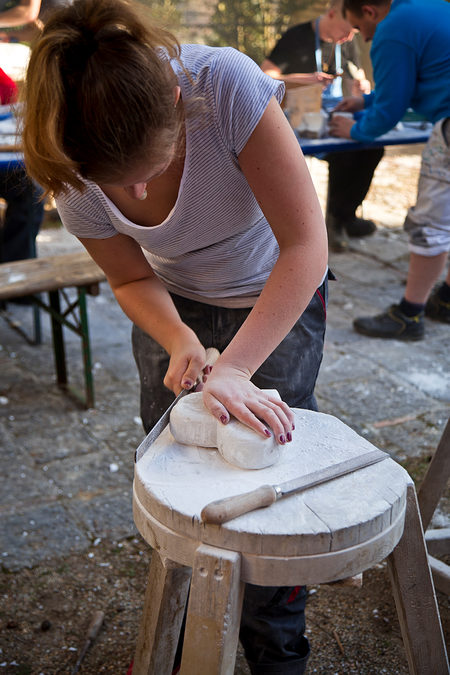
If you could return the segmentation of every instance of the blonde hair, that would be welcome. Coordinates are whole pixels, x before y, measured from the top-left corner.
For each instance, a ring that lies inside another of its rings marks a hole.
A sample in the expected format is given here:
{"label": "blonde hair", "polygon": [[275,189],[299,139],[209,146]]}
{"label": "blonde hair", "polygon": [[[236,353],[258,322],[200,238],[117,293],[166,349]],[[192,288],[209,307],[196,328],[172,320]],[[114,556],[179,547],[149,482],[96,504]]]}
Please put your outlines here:
{"label": "blonde hair", "polygon": [[177,83],[169,59],[179,59],[181,45],[169,31],[147,24],[127,0],[76,0],[72,5],[56,11],[47,22],[33,49],[28,68],[24,96],[25,100],[22,137],[27,170],[46,191],[58,195],[70,185],[79,190],[85,188],[80,176],[98,182],[112,182],[146,156],[157,162],[177,139],[181,128],[180,106],[174,108],[174,88]]}

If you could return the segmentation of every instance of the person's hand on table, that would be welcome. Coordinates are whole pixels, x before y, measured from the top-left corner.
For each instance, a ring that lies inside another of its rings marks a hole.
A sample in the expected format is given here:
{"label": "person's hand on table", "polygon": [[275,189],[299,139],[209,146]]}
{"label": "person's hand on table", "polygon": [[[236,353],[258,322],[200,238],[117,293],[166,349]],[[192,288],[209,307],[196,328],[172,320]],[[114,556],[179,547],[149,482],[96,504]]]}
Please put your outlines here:
{"label": "person's hand on table", "polygon": [[355,112],[360,111],[364,109],[364,100],[363,96],[350,96],[348,97],[344,97],[336,106],[333,112]]}
{"label": "person's hand on table", "polygon": [[354,120],[337,114],[332,116],[329,123],[329,132],[331,136],[334,136],[351,139],[351,129],[355,123]]}
{"label": "person's hand on table", "polygon": [[278,443],[283,444],[292,440],[292,432],[294,428],[294,416],[288,405],[269,393],[262,391],[251,382],[248,373],[227,365],[221,365],[219,360],[212,368],[203,386],[203,397],[204,405],[214,417],[224,424],[228,423],[230,414],[265,438],[273,434]]}

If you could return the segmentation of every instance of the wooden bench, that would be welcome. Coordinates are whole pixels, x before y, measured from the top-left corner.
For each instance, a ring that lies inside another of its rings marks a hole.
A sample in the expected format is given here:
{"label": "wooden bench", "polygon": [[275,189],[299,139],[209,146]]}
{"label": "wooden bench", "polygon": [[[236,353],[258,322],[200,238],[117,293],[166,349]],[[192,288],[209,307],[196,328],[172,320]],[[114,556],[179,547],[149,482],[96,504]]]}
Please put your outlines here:
{"label": "wooden bench", "polygon": [[[2,309],[2,313],[11,326],[17,330],[32,344],[41,344],[41,335],[39,308],[50,314],[57,381],[58,385],[73,394],[88,408],[95,405],[91,355],[89,336],[86,294],[97,295],[99,291],[99,283],[105,280],[105,275],[85,251],[79,251],[74,253],[38,258],[0,264],[0,301],[5,301],[26,296],[32,297],[34,316],[34,339],[30,339],[21,329],[10,320],[6,311]],[[68,384],[63,327],[70,329],[81,337],[85,385],[85,396]],[[76,288],[77,293],[76,298],[70,298],[67,292],[68,288]],[[41,297],[41,293],[48,293],[48,302]]]}

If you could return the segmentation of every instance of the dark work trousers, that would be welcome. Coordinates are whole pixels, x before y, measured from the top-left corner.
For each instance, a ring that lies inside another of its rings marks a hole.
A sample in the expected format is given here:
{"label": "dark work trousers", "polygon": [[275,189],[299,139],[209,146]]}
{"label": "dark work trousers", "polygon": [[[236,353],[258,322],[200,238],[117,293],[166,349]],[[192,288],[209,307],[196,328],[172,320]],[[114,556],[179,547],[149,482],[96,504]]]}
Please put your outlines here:
{"label": "dark work trousers", "polygon": [[0,172],[0,197],[6,200],[7,205],[3,223],[0,226],[0,262],[8,262],[36,257],[35,241],[43,218],[43,202],[39,200],[43,191],[29,179],[23,169],[15,169],[13,170]]}
{"label": "dark work trousers", "polygon": [[327,213],[344,223],[350,221],[354,218],[356,210],[362,203],[369,189],[374,172],[384,153],[384,148],[371,148],[371,149],[329,153],[320,157],[329,163],[327,206]]}
{"label": "dark work trousers", "polygon": [[[300,675],[305,672],[309,649],[308,639],[304,636],[306,591],[305,587],[263,587],[247,584],[245,590],[240,637],[252,675]],[[252,382],[262,389],[277,389],[284,401],[292,407],[317,410],[314,388],[322,358],[325,327],[328,282],[325,280],[292,330],[252,377]],[[173,394],[163,388],[162,381],[169,363],[169,358],[165,351],[138,327],[133,326],[133,350],[141,380],[141,415],[147,433],[173,400]],[[173,295],[174,302],[183,321],[192,328],[205,348],[215,347],[222,352],[249,314],[250,309],[226,309],[189,300]]]}

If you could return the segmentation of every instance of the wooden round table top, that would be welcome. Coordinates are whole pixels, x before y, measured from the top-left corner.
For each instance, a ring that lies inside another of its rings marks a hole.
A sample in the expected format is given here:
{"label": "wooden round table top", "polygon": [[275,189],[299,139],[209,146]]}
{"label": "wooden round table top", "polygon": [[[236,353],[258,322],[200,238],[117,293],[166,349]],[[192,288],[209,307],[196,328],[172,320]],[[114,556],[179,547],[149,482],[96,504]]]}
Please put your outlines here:
{"label": "wooden round table top", "polygon": [[350,474],[284,498],[272,505],[238,517],[221,526],[202,523],[200,514],[204,506],[212,501],[251,490],[265,484],[276,484],[373,450],[375,447],[334,416],[294,408],[296,426],[293,441],[285,445],[281,460],[271,467],[258,470],[244,470],[233,467],[224,461],[216,449],[182,445],[175,442],[168,426],[135,465],[134,500],[136,524],[146,538],[141,526],[146,516],[155,524],[160,524],[166,533],[173,532],[179,537],[257,556],[318,556],[351,549],[378,539],[397,522],[396,540],[401,536],[406,500],[406,488],[411,479],[403,468],[390,458]]}

